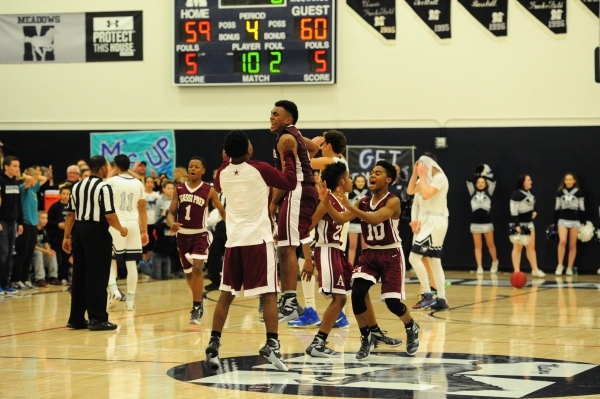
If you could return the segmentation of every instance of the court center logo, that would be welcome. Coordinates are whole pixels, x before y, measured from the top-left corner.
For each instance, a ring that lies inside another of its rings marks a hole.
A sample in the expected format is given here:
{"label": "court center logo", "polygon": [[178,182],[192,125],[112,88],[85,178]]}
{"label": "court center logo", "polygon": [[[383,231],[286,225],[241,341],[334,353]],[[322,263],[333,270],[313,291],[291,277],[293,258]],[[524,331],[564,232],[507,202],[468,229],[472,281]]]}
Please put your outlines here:
{"label": "court center logo", "polygon": [[292,354],[284,356],[289,369],[288,373],[278,370],[260,356],[221,358],[221,370],[217,373],[210,371],[202,361],[180,365],[168,370],[167,375],[181,381],[214,388],[265,393],[311,396],[325,396],[361,398],[386,397],[402,398],[417,395],[450,395],[452,399],[545,397],[553,398],[600,394],[600,370],[597,364],[592,364],[535,358],[447,353],[440,355],[431,353],[424,357],[413,357],[393,352],[379,352],[365,361],[357,362],[354,353],[346,353],[339,359],[312,358],[301,354]]}
{"label": "court center logo", "polygon": [[23,60],[36,62],[39,61],[54,61],[55,59],[54,49],[56,30],[54,25],[39,25],[35,26],[23,26],[24,40],[24,53]]}

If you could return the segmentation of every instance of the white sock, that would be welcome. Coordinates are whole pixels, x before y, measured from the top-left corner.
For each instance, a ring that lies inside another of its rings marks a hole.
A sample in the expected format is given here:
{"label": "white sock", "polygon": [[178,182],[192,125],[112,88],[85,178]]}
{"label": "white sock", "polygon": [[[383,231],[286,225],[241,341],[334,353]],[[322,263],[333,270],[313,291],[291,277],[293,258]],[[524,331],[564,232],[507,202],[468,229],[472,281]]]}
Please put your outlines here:
{"label": "white sock", "polygon": [[128,294],[132,294],[135,295],[138,280],[138,276],[137,265],[135,261],[126,261],[127,275],[127,290]]}
{"label": "white sock", "polygon": [[112,289],[116,289],[117,284],[116,280],[117,276],[117,264],[115,260],[111,261],[111,266],[109,275],[109,279],[108,283],[110,288]]}
{"label": "white sock", "polygon": [[[311,307],[316,310],[315,295],[314,282],[314,278],[310,278],[312,279],[308,282],[304,281],[304,279],[301,279],[301,283],[305,302],[305,308]],[[298,262],[300,272],[302,271],[305,260],[301,258],[297,260]]]}
{"label": "white sock", "polygon": [[[411,252],[409,256],[409,261],[418,277],[420,283],[422,288],[422,293],[431,293],[430,285],[429,280],[425,266],[422,260],[423,256],[415,253]],[[439,293],[439,286],[438,288],[438,295]]]}
{"label": "white sock", "polygon": [[440,258],[428,258],[431,270],[432,270],[433,277],[435,281],[437,289],[437,294],[438,298],[446,298],[445,291],[445,277]]}

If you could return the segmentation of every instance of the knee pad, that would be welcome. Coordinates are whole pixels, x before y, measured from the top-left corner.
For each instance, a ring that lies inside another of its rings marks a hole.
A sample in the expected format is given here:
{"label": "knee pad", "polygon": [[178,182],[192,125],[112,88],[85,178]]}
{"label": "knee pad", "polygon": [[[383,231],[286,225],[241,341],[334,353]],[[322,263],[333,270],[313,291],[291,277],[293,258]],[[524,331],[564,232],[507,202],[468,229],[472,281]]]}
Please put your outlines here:
{"label": "knee pad", "polygon": [[369,289],[373,284],[372,282],[360,278],[354,280],[352,287],[352,298],[353,314],[358,315],[364,313],[367,309],[366,300],[366,296]]}
{"label": "knee pad", "polygon": [[385,301],[386,305],[391,312],[399,317],[401,317],[405,314],[407,309],[405,305],[397,298],[386,298]]}

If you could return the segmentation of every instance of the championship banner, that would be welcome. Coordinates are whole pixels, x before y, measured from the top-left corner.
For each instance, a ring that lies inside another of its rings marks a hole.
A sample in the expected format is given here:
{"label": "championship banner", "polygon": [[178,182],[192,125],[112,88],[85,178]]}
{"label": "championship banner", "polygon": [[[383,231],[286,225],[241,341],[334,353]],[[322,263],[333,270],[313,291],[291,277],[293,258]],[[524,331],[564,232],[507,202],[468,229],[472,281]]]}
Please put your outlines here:
{"label": "championship banner", "polygon": [[397,164],[408,177],[409,173],[415,163],[414,158],[414,151],[415,147],[411,146],[347,146],[346,157],[352,180],[358,175],[362,175],[366,177],[367,181],[371,171],[379,160],[385,160],[393,164]]}
{"label": "championship banner", "polygon": [[143,59],[142,11],[123,11],[121,12],[46,14],[0,15],[0,64],[37,63],[73,63],[107,61],[127,61]]}
{"label": "championship banner", "polygon": [[532,14],[538,20],[555,34],[561,34],[567,32],[566,20],[567,10],[566,0],[518,0],[518,2]]}
{"label": "championship banner", "polygon": [[86,46],[86,62],[125,61],[143,61],[143,20],[141,11],[124,11],[122,12],[98,12],[85,14]]}
{"label": "championship banner", "polygon": [[493,34],[498,37],[503,36],[507,36],[507,19],[508,0],[459,0],[459,3],[463,5],[474,18]]}
{"label": "championship banner", "polygon": [[447,39],[451,38],[451,17],[450,13],[451,9],[451,0],[405,0],[417,14],[440,39]]}
{"label": "championship banner", "polygon": [[597,17],[600,17],[600,0],[581,0],[586,7]]}
{"label": "championship banner", "polygon": [[395,0],[379,0],[375,2],[360,0],[347,0],[347,4],[368,24],[378,32],[387,40],[395,40],[396,34],[396,19]]}
{"label": "championship banner", "polygon": [[153,170],[158,174],[164,173],[171,177],[173,176],[175,161],[175,139],[173,131],[142,131],[140,132],[122,132],[100,133],[90,133],[90,152],[91,156],[98,155],[104,156],[108,161],[112,161],[116,155],[124,154],[129,156],[132,165],[138,161],[145,161],[148,171]]}

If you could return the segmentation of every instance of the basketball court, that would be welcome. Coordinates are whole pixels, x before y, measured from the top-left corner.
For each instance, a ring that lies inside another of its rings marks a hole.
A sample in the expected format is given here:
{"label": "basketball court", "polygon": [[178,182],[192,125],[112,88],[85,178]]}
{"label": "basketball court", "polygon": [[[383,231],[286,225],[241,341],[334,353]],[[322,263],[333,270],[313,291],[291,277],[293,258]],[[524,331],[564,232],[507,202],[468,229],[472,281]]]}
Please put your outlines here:
{"label": "basketball court", "polygon": [[[357,362],[354,356],[360,345],[358,328],[348,305],[349,328],[333,330],[329,337],[329,347],[345,353],[341,359],[318,359],[305,356],[303,352],[317,331],[317,327],[296,329],[280,324],[282,351],[290,371],[280,372],[257,354],[265,339],[264,327],[259,321],[258,298],[242,298],[234,302],[221,341],[221,370],[216,374],[203,366],[205,348],[209,339],[213,312],[219,292],[208,293],[202,325],[189,325],[190,295],[185,280],[152,281],[138,285],[135,312],[126,312],[124,302],[110,314],[110,320],[120,326],[115,332],[95,332],[65,328],[71,299],[65,287],[53,287],[2,299],[0,303],[0,397],[5,398],[217,398],[254,398],[283,396],[377,398],[600,398],[600,276],[591,275],[556,278],[552,275],[531,281],[522,289],[511,288],[508,273],[500,273],[493,279],[488,272],[479,279],[474,273],[448,272],[447,277],[453,284],[447,291],[450,311],[413,311],[413,317],[421,326],[421,345],[416,357],[407,357],[404,344],[395,348],[378,347],[364,362]],[[405,340],[406,334],[401,324],[378,300],[375,307],[380,327],[391,336]],[[419,287],[414,276],[409,273],[407,305],[416,303]],[[318,297],[317,305],[320,316],[328,303]],[[379,300],[379,285],[371,290],[371,299]]]}

